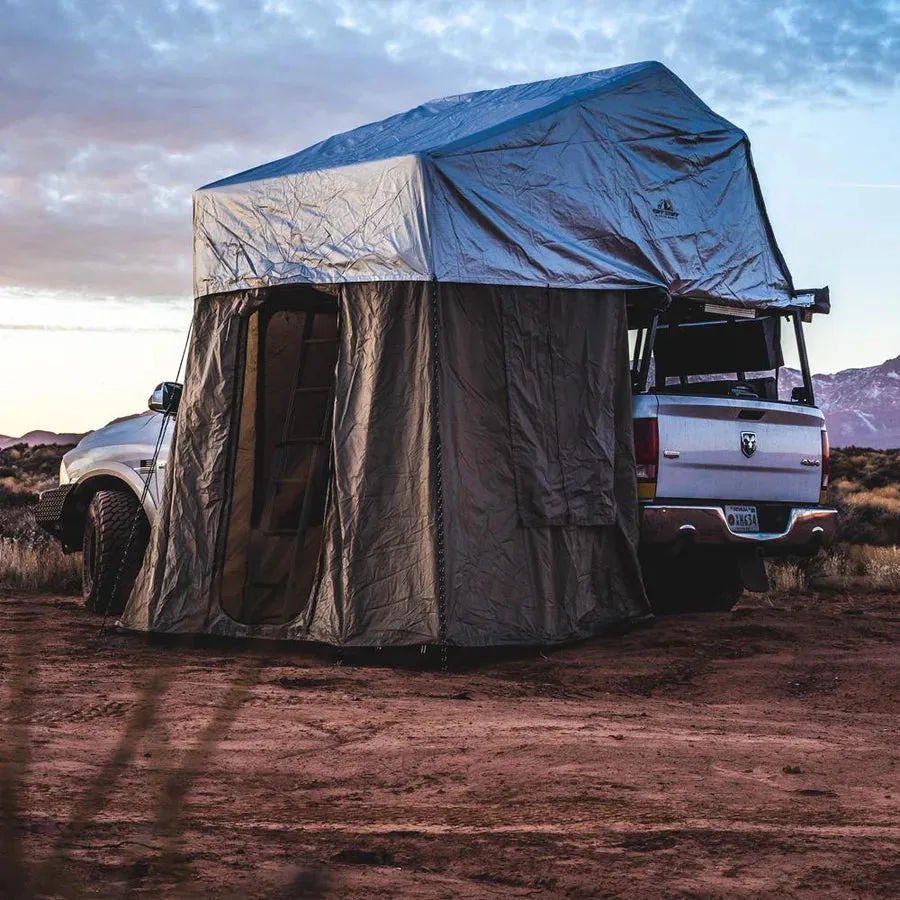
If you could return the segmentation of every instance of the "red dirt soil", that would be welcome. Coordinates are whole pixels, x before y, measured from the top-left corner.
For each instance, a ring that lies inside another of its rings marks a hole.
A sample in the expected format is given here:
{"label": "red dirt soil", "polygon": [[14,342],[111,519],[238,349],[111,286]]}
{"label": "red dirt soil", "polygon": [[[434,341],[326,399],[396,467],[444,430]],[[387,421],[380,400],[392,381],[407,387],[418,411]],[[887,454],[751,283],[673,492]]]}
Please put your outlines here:
{"label": "red dirt soil", "polygon": [[[633,632],[517,659],[458,661],[453,673],[344,661],[306,649],[168,646],[113,632],[98,636],[99,621],[69,598],[0,598],[0,738],[10,743],[8,707],[18,634],[31,655],[32,708],[25,718],[32,750],[20,798],[19,834],[31,867],[62,843],[64,885],[90,896],[303,898],[900,897],[900,597],[803,598],[745,606],[733,613],[669,618]],[[249,694],[188,786],[174,871],[162,857],[158,805],[164,776],[186,760],[234,682],[250,671]],[[64,828],[141,706],[140,696],[155,672],[164,674],[159,725],[148,728],[110,785],[108,804],[68,838]]]}

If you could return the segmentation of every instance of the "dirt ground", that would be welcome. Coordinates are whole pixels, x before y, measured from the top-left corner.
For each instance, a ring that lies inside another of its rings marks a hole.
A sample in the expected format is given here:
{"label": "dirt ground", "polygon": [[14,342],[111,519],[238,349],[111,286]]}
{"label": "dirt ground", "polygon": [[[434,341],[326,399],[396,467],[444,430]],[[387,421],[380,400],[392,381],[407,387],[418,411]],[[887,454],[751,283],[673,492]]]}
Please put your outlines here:
{"label": "dirt ground", "polygon": [[[571,897],[898,897],[900,882],[900,597],[812,598],[744,606],[733,613],[673,618],[621,635],[519,659],[456,661],[453,673],[343,661],[304,649],[178,648],[116,633],[98,636],[98,620],[66,598],[0,598],[0,709],[7,743],[27,725],[32,750],[19,801],[24,854],[33,867],[57,846],[63,885],[93,896],[415,898]],[[31,707],[8,708],[17,645],[30,652]],[[158,720],[153,724],[152,695],[159,695]],[[179,766],[196,776],[171,777]],[[119,759],[104,768],[118,744]]]}

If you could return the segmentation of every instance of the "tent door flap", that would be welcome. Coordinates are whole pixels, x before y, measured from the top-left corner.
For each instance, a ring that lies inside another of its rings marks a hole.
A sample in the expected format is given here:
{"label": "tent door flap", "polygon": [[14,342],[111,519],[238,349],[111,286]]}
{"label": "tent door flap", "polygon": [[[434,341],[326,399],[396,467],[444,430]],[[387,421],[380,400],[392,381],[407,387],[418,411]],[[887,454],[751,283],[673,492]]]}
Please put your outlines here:
{"label": "tent door flap", "polygon": [[[328,320],[334,320],[333,312],[311,312],[307,315],[300,345],[300,363],[296,371],[280,440],[276,445],[275,473],[268,489],[262,519],[262,531],[267,537],[293,536],[297,545],[302,545],[307,531],[312,525],[320,524],[327,472],[331,415],[334,399],[333,371],[338,351],[338,338],[330,330]],[[295,584],[299,573],[294,564],[287,584]],[[297,552],[292,555],[296,563]]]}

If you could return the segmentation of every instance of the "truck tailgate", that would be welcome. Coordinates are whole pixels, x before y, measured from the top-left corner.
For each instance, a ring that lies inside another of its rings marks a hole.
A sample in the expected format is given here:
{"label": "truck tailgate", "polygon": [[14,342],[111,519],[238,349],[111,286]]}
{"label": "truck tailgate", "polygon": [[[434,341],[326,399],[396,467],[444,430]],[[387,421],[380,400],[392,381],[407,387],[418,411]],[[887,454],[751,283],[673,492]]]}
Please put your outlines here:
{"label": "truck tailgate", "polygon": [[763,401],[659,394],[658,398],[659,458],[657,497],[675,499],[794,502],[815,504],[819,498],[822,459],[821,432],[824,422],[822,413],[814,407]]}

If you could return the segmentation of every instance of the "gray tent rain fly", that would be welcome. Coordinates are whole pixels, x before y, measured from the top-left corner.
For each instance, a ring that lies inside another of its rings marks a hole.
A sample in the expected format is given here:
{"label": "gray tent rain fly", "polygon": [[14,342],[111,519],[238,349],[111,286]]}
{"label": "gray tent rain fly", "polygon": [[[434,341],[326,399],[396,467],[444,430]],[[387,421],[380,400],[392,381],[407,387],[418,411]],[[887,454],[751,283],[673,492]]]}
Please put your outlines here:
{"label": "gray tent rain fly", "polygon": [[637,516],[625,302],[641,288],[743,307],[786,307],[800,304],[766,218],[745,134],[711,111],[660,63],[644,64],[448,98],[329,139],[295,155],[209,185],[194,194],[195,309],[187,373],[158,525],[122,622],[142,630],[315,640],[337,645],[382,646],[443,642],[465,646],[561,642],[649,614],[637,559]]}

